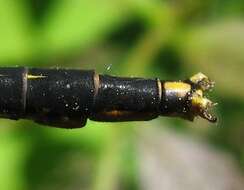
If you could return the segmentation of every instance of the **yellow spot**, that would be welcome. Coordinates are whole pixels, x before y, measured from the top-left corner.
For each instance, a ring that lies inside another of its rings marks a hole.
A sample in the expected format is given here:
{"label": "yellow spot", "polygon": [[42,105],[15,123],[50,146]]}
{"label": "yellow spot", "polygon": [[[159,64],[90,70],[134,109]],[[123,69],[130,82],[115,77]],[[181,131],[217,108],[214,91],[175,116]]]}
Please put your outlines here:
{"label": "yellow spot", "polygon": [[194,75],[190,78],[191,81],[196,84],[201,81],[209,79],[208,78],[208,77],[202,73],[200,72]]}
{"label": "yellow spot", "polygon": [[203,91],[199,89],[198,90],[197,89],[195,93],[202,97],[203,97]]}
{"label": "yellow spot", "polygon": [[125,115],[129,113],[130,113],[130,112],[115,110],[111,110],[113,111],[104,112],[105,115],[112,117],[116,117]]}
{"label": "yellow spot", "polygon": [[170,91],[175,92],[178,97],[184,97],[189,91],[190,93],[191,88],[190,84],[189,84],[182,82],[165,82],[164,85],[164,87],[166,91]]}
{"label": "yellow spot", "polygon": [[214,104],[208,99],[204,97],[203,96],[203,92],[201,90],[197,90],[194,94],[193,92],[192,99],[192,106],[194,107],[203,108],[201,109],[206,109],[212,105]]}
{"label": "yellow spot", "polygon": [[192,98],[192,105],[198,107],[203,107],[203,98],[198,96],[196,96]]}
{"label": "yellow spot", "polygon": [[28,74],[27,77],[27,79],[35,79],[46,78],[48,76],[38,75],[34,75]]}

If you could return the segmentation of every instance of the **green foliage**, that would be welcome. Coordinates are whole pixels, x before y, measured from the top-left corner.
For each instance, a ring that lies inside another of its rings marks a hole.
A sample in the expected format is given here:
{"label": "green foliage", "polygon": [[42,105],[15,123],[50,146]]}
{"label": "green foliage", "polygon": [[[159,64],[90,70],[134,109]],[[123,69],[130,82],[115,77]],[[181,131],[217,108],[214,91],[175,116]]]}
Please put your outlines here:
{"label": "green foliage", "polygon": [[[197,127],[188,131],[195,131],[208,138],[215,144],[234,154],[240,163],[244,163],[243,139],[244,90],[242,82],[244,55],[244,31],[243,14],[244,4],[241,0],[229,1],[211,0],[203,1],[185,1],[131,0],[120,1],[105,0],[101,1],[97,0],[84,1],[72,0],[47,0],[43,1],[27,0],[0,0],[0,66],[7,66],[23,65],[28,66],[60,66],[83,68],[92,68],[105,73],[132,76],[171,78],[181,78],[200,71],[204,72],[216,81],[216,101],[220,100],[219,113],[221,120],[217,127],[211,125],[204,134]],[[136,133],[132,126],[139,127],[139,123],[127,124],[103,124],[91,122],[84,128],[71,131],[47,128],[43,128],[31,122],[16,122],[2,120],[0,131],[0,189],[74,189],[78,187],[82,189],[117,189],[118,185],[123,189],[139,189],[137,158],[135,143]],[[184,126],[193,125],[186,122],[165,120],[180,129]],[[208,124],[200,121],[195,125],[203,126]],[[111,69],[106,69],[111,63]],[[166,121],[160,120],[162,124]]]}

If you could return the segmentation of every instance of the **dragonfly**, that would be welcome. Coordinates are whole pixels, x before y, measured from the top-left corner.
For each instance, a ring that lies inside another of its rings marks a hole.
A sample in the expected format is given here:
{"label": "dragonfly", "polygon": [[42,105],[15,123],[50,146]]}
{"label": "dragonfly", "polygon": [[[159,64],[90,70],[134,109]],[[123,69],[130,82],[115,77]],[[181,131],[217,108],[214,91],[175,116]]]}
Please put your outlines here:
{"label": "dragonfly", "polygon": [[14,120],[23,119],[28,119],[44,125],[62,128],[79,128],[85,126],[88,119],[100,122],[146,121],[154,119],[160,116],[177,117],[191,121],[198,116],[214,123],[217,121],[217,117],[210,110],[217,104],[206,98],[206,93],[214,87],[214,82],[209,79],[205,74],[198,73],[187,79],[183,80],[161,80],[158,78],[150,79],[131,77],[122,77],[99,74],[92,70],[63,69],[59,68],[52,69],[48,68],[7,67],[6,67],[0,68],[0,117]]}

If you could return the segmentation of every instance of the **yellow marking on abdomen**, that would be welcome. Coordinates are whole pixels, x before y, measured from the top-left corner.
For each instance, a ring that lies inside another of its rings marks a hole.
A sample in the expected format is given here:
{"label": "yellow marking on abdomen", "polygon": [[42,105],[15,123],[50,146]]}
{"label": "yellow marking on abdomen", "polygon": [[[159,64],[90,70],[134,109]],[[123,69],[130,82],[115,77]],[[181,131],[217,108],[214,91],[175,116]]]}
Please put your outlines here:
{"label": "yellow marking on abdomen", "polygon": [[46,78],[48,76],[39,75],[35,75],[27,74],[27,79],[35,79]]}
{"label": "yellow marking on abdomen", "polygon": [[168,91],[173,91],[178,95],[176,96],[183,97],[189,92],[190,92],[191,88],[190,84],[189,84],[182,82],[165,82],[164,85],[165,90]]}

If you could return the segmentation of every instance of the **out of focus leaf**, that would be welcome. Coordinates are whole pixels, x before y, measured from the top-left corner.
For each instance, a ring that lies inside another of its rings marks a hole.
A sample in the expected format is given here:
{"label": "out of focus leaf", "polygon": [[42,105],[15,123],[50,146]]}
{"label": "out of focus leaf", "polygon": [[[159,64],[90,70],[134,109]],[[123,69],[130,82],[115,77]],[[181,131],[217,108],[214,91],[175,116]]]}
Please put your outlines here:
{"label": "out of focus leaf", "polygon": [[45,42],[43,42],[47,52],[52,53],[62,52],[65,50],[76,47],[81,47],[89,46],[94,43],[96,43],[98,39],[100,39],[119,22],[128,18],[127,9],[124,5],[123,1],[113,1],[109,0],[101,1],[96,0],[86,1],[63,1],[58,2],[56,9],[51,12],[46,19],[46,24],[43,29]]}
{"label": "out of focus leaf", "polygon": [[[0,166],[1,170],[0,175],[0,189],[4,189],[17,190],[26,189],[25,186],[25,181],[23,173],[23,169],[24,161],[28,152],[28,146],[25,140],[25,139],[17,137],[16,134],[12,133],[15,131],[5,131],[1,130],[0,139]],[[1,126],[4,126],[3,122],[1,122]]]}
{"label": "out of focus leaf", "polygon": [[32,56],[32,50],[30,47],[30,39],[29,22],[29,18],[26,14],[26,9],[22,6],[21,1],[15,0],[11,0],[5,1],[1,0],[0,3],[0,58],[0,62],[4,62],[9,65],[10,63],[23,61],[28,58]]}
{"label": "out of focus leaf", "polygon": [[213,23],[213,24],[197,28],[195,28],[189,33],[188,37],[183,40],[182,47],[186,60],[185,62],[190,70],[197,70],[207,74],[216,81],[217,89],[223,94],[227,96],[233,96],[237,97],[242,98],[244,97],[244,88],[242,79],[244,67],[244,23],[240,21],[228,21],[230,22],[218,23]]}

